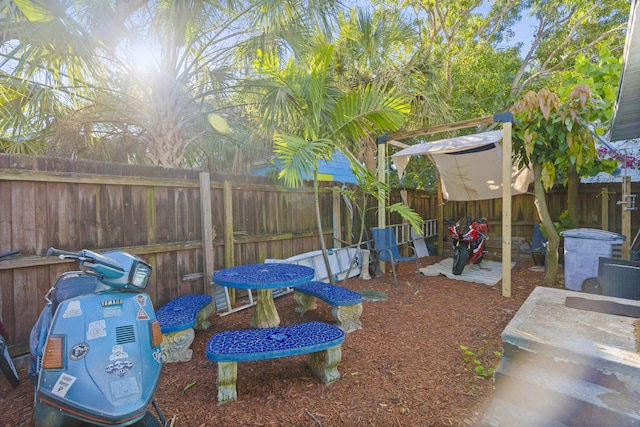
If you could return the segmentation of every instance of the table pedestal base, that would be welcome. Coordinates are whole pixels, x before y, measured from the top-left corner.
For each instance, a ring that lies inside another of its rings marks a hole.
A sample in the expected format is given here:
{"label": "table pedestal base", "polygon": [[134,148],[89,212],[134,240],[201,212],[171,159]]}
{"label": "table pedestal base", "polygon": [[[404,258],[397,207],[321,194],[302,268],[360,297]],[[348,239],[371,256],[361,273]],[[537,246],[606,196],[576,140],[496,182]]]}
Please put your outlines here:
{"label": "table pedestal base", "polygon": [[277,311],[275,305],[272,294],[272,289],[257,289],[257,301],[256,308],[252,316],[250,324],[252,328],[270,328],[280,326],[280,319]]}

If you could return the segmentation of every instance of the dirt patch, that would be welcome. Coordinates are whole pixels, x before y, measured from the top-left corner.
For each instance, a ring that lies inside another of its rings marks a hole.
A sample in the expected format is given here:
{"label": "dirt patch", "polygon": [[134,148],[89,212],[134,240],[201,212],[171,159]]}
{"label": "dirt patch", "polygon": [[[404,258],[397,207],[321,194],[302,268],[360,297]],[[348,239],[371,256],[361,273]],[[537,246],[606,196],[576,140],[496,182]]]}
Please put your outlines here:
{"label": "dirt patch", "polygon": [[[342,360],[339,366],[341,379],[327,387],[314,376],[306,363],[307,355],[238,364],[237,401],[218,406],[216,385],[217,365],[205,359],[205,344],[213,334],[223,330],[248,328],[253,307],[221,318],[215,312],[211,318],[213,325],[208,331],[196,331],[191,362],[165,364],[155,398],[167,419],[175,418],[174,426],[372,426],[439,426],[478,425],[486,406],[493,396],[493,380],[489,373],[500,361],[501,333],[533,289],[541,284],[543,272],[530,270],[525,263],[512,271],[512,297],[502,297],[501,282],[494,287],[439,277],[422,276],[419,280],[409,264],[400,266],[399,287],[394,287],[392,274],[370,280],[350,279],[344,285],[350,289],[382,291],[389,297],[385,300],[363,302],[362,329],[348,334],[342,347]],[[4,379],[0,379],[0,426],[32,426],[33,393],[24,368],[20,368],[23,383],[14,390]],[[289,294],[275,299],[282,326],[311,320],[333,322],[329,306],[319,301],[317,310],[307,312],[302,318],[295,313],[293,295]],[[442,256],[422,259],[421,267],[440,261]],[[465,355],[460,346],[465,346],[471,354]],[[478,359],[478,365],[464,359]]]}

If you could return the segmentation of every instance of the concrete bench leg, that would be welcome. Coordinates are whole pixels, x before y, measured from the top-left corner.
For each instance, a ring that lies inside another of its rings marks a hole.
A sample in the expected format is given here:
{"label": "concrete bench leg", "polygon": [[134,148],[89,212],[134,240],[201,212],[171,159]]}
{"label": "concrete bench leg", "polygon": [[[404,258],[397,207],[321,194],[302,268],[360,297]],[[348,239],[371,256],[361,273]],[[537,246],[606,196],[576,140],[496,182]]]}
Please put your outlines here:
{"label": "concrete bench leg", "polygon": [[163,341],[161,345],[161,350],[163,362],[167,363],[178,362],[183,362],[191,360],[192,356],[192,352],[190,346],[194,340],[195,333],[192,327],[184,330],[163,334]]}
{"label": "concrete bench leg", "polygon": [[341,345],[328,349],[312,353],[309,355],[308,364],[314,373],[324,384],[328,385],[334,382],[341,377],[337,368],[339,363],[341,360]]}
{"label": "concrete bench leg", "polygon": [[361,322],[359,319],[363,311],[362,303],[354,304],[355,305],[333,307],[331,312],[334,318],[337,321],[335,325],[341,329],[346,333],[352,332],[362,328]]}
{"label": "concrete bench leg", "polygon": [[213,308],[211,304],[209,304],[199,311],[197,315],[196,324],[194,327],[195,330],[204,330],[208,329],[211,325],[209,318],[213,312]]}
{"label": "concrete bench leg", "polygon": [[295,311],[302,317],[307,311],[312,310],[317,308],[317,301],[316,297],[298,292],[294,292],[294,299],[297,305]]}
{"label": "concrete bench leg", "polygon": [[237,395],[236,383],[237,379],[237,362],[218,362],[218,370],[217,387],[218,391],[217,398],[219,405],[231,401],[237,401]]}

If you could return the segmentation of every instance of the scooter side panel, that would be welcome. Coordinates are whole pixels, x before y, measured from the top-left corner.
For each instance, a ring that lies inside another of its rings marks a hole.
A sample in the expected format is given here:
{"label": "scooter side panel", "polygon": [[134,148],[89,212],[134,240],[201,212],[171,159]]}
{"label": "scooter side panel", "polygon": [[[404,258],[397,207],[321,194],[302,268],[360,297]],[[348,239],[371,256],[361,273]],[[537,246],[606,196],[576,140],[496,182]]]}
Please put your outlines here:
{"label": "scooter side panel", "polygon": [[56,312],[48,336],[64,336],[64,369],[41,369],[39,381],[37,403],[57,406],[64,411],[79,413],[81,417],[106,420],[110,423],[143,416],[153,396],[160,375],[162,362],[160,347],[151,348],[151,322],[156,319],[151,300],[146,293],[104,292],[81,296],[62,302]]}

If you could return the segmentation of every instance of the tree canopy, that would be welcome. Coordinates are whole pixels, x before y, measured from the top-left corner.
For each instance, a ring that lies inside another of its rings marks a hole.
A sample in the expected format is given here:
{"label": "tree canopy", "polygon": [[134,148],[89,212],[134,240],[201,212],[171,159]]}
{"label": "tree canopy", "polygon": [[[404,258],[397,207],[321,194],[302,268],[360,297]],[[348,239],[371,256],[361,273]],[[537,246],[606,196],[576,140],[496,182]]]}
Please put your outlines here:
{"label": "tree canopy", "polygon": [[[292,59],[300,64],[329,45],[333,46],[330,59],[336,89],[365,91],[367,87],[384,88],[410,107],[400,130],[411,130],[506,111],[529,90],[558,87],[577,63],[601,56],[604,46],[613,62],[621,58],[629,12],[629,0],[496,0],[490,3],[480,0],[373,0],[368,7],[344,9],[337,1],[314,2],[309,0],[209,1],[164,2],[141,0],[102,2],[83,0],[61,0],[56,2],[0,1],[1,34],[0,57],[0,152],[40,154],[247,173],[250,163],[273,157],[276,128],[264,127],[263,95],[270,90],[253,66],[261,51],[285,64]],[[377,146],[370,133],[347,143],[359,160],[372,167]],[[411,162],[403,185],[425,187],[435,182],[428,166]],[[522,17],[527,15],[536,23],[529,45],[514,43],[513,38]],[[592,92],[597,90],[601,77],[615,82],[617,69],[611,68],[607,75],[594,77]],[[288,94],[281,90],[274,101],[286,101]],[[293,110],[268,113],[284,117]],[[616,92],[609,83],[606,90]]]}

